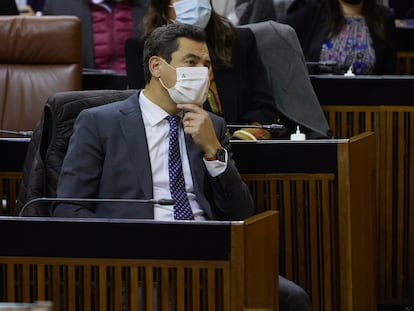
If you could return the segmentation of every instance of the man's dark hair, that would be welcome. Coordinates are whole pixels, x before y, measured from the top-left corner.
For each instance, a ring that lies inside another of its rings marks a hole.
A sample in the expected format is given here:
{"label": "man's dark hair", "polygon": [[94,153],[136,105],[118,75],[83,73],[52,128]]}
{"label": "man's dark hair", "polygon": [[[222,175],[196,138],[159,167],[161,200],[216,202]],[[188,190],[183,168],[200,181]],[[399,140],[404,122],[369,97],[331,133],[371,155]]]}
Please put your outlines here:
{"label": "man's dark hair", "polygon": [[171,60],[172,53],[178,50],[179,46],[177,39],[181,37],[187,38],[199,42],[205,42],[205,34],[203,29],[199,27],[186,24],[172,23],[157,28],[149,35],[145,42],[143,53],[144,75],[146,84],[148,84],[151,78],[151,74],[148,67],[149,59],[153,56],[159,56],[169,63]]}

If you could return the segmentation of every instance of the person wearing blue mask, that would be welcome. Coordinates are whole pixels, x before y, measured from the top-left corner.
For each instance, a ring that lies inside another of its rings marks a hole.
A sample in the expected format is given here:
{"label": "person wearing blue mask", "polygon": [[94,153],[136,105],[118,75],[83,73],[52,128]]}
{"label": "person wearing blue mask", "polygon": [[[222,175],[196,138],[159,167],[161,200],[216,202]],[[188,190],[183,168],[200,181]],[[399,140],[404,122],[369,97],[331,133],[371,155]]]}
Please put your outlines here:
{"label": "person wearing blue mask", "polygon": [[[255,38],[251,30],[247,28],[235,28],[228,19],[215,12],[210,0],[151,0],[144,21],[144,33],[142,37],[126,40],[127,72],[130,87],[139,88],[148,82],[142,68],[142,50],[145,40],[154,30],[163,25],[173,23],[187,23],[205,28],[207,45],[212,65],[210,73],[210,89],[207,102],[203,105],[206,109],[223,116],[228,124],[245,122],[266,124],[280,121],[281,116],[276,109],[270,89],[266,71],[257,50]],[[306,292],[299,285],[279,275],[279,299],[281,311],[311,311],[311,302]],[[244,130],[234,135],[243,135],[257,139],[256,135],[263,134]]]}
{"label": "person wearing blue mask", "polygon": [[211,16],[212,7],[211,6],[209,0],[182,0],[173,2],[169,7],[174,9],[175,14],[175,18],[174,22],[194,25],[205,29],[207,26]]}

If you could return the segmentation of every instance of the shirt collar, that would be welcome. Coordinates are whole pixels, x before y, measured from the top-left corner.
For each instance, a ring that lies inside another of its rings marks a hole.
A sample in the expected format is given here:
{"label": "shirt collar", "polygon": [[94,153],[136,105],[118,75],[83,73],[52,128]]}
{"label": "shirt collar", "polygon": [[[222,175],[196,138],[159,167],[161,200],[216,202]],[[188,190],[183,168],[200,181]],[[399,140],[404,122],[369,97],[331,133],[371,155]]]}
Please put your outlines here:
{"label": "shirt collar", "polygon": [[[140,108],[143,115],[152,127],[156,125],[165,119],[169,114],[164,110],[150,100],[145,96],[144,91],[141,91],[139,99]],[[181,112],[177,115],[181,118],[182,118],[183,112]]]}

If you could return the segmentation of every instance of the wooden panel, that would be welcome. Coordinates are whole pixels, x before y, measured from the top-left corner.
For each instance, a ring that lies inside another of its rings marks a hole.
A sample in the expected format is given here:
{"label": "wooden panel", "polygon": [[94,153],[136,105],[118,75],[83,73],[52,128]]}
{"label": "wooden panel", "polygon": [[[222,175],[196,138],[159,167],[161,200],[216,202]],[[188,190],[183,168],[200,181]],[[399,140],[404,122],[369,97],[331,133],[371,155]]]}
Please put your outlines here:
{"label": "wooden panel", "polygon": [[373,135],[370,139],[364,139],[365,134],[361,134],[350,139],[350,144],[338,144],[338,201],[338,218],[339,238],[338,243],[340,263],[340,275],[341,309],[350,311],[365,310],[372,310],[376,306],[375,283],[375,244],[376,240],[375,219],[376,167],[375,140]]}
{"label": "wooden panel", "polygon": [[[54,310],[122,310],[123,306],[127,310],[167,311],[196,310],[206,311],[213,310],[237,311],[242,310],[278,310],[277,292],[278,270],[277,250],[278,240],[278,212],[266,211],[243,221],[175,222],[159,222],[139,220],[71,219],[0,217],[0,235],[10,234],[9,243],[3,243],[0,253],[0,301],[31,302],[38,300],[47,300],[54,302]],[[46,242],[44,232],[39,227],[53,234]],[[93,248],[95,257],[88,257],[89,252],[85,248]],[[222,240],[227,250],[223,257]],[[117,245],[128,249],[123,254]],[[83,240],[75,237],[79,232],[83,235]],[[143,241],[149,241],[153,248],[148,247]],[[103,232],[109,232],[112,238],[108,238]],[[31,238],[22,239],[20,233]],[[136,253],[135,248],[144,248]],[[183,251],[181,244],[189,251]]]}
{"label": "wooden panel", "polygon": [[12,137],[4,138],[0,132],[0,216],[5,215],[14,215],[16,198],[19,189],[22,176],[22,169],[24,160],[26,155],[29,138],[14,138]]}
{"label": "wooden panel", "polygon": [[[230,263],[221,262],[155,261],[95,259],[73,259],[33,258],[0,257],[0,271],[3,280],[0,290],[0,300],[27,302],[46,299],[54,302],[55,310],[72,310],[84,308],[86,310],[121,310],[123,305],[129,310],[168,310],[228,310],[230,295],[225,295],[223,284],[230,284]],[[167,299],[176,296],[175,300]]]}
{"label": "wooden panel", "polygon": [[[377,303],[411,303],[414,296],[414,268],[412,264],[414,257],[414,212],[414,151],[414,107],[408,106],[332,106],[324,105],[322,107],[328,119],[335,136],[339,137],[352,136],[368,130],[374,130],[376,134],[377,176],[376,228],[377,240],[376,248],[377,260]],[[360,126],[354,127],[350,126],[357,119],[367,120]]]}
{"label": "wooden panel", "polygon": [[[314,310],[324,310],[359,311],[376,309],[375,292],[375,234],[374,230],[375,208],[376,171],[375,136],[371,131],[348,139],[318,142],[312,141],[294,144],[278,142],[267,144],[269,156],[280,161],[282,152],[295,154],[301,148],[307,159],[319,156],[319,160],[336,164],[328,167],[315,165],[312,174],[310,168],[301,172],[298,168],[307,169],[291,159],[285,167],[296,173],[289,173],[253,174],[249,171],[241,175],[251,190],[259,212],[263,210],[278,210],[280,215],[280,273],[299,284],[309,293]],[[251,161],[259,161],[250,152],[246,158],[239,157],[237,164],[244,168]],[[265,150],[265,143],[250,146],[262,158],[262,154]],[[275,168],[270,163],[266,166],[269,171]],[[320,150],[331,150],[325,154]],[[323,171],[330,167],[330,172]],[[241,148],[233,148],[239,152]]]}
{"label": "wooden panel", "polygon": [[398,51],[397,54],[397,66],[396,70],[397,74],[405,74],[409,75],[414,74],[414,52],[410,51]]}
{"label": "wooden panel", "polygon": [[263,306],[268,310],[277,309],[278,303],[278,295],[279,255],[278,251],[279,239],[279,218],[265,216],[270,212],[263,212],[247,219],[244,223],[244,247],[245,269],[244,273],[245,277],[245,287],[246,293],[245,310],[257,310],[256,306]]}
{"label": "wooden panel", "polygon": [[21,181],[22,176],[22,172],[0,172],[0,211],[0,215],[14,215],[15,205],[18,192]]}
{"label": "wooden panel", "polygon": [[242,176],[250,188],[260,210],[277,210],[280,214],[279,232],[280,238],[279,243],[279,262],[280,274],[298,283],[309,293],[314,310],[334,310],[339,304],[339,291],[337,278],[340,273],[337,260],[338,252],[337,245],[338,233],[336,195],[337,187],[334,174],[243,174]]}

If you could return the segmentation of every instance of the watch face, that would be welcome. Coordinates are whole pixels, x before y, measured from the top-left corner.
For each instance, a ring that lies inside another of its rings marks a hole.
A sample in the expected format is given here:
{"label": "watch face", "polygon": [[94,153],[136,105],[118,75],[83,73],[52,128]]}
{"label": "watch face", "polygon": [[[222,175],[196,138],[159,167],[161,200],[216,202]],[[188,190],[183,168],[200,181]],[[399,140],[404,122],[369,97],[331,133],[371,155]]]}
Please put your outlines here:
{"label": "watch face", "polygon": [[216,155],[217,160],[222,161],[220,162],[225,162],[225,152],[224,148],[221,148],[217,150]]}

